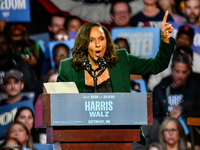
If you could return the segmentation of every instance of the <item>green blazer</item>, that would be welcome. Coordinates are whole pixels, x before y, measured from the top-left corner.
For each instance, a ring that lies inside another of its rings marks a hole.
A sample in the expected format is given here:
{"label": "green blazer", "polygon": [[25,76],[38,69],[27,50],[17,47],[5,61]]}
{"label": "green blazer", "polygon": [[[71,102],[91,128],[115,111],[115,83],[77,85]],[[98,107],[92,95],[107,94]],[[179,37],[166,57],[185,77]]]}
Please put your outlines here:
{"label": "green blazer", "polygon": [[[112,68],[108,66],[108,70],[110,75],[111,80],[114,93],[115,92],[129,92],[131,91],[130,86],[130,74],[144,75],[145,74],[156,74],[162,71],[168,67],[168,64],[170,60],[171,55],[174,49],[174,47],[176,43],[174,39],[170,37],[170,44],[165,43],[161,40],[158,53],[157,54],[155,58],[153,58],[147,59],[138,57],[127,53],[125,49],[123,49],[117,50],[118,54],[118,60],[114,67],[112,67]],[[85,85],[85,81],[84,70],[82,69],[78,71],[76,71],[72,65],[72,58],[67,58],[69,59],[62,60],[60,64],[59,70],[59,74],[57,80],[59,82],[75,82],[80,93],[84,93],[86,92]]]}

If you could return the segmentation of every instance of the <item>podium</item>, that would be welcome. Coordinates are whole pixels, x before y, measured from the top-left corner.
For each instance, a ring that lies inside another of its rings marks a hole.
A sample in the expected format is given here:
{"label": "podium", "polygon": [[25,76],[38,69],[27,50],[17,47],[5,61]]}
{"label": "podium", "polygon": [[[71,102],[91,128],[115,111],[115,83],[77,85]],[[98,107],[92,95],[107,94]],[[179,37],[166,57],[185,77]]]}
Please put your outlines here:
{"label": "podium", "polygon": [[35,108],[36,112],[35,117],[35,127],[43,127],[47,128],[47,135],[48,143],[59,142],[62,150],[76,150],[80,149],[89,150],[103,150],[107,149],[114,150],[126,150],[132,148],[133,141],[141,141],[140,125],[149,125],[153,124],[152,99],[152,93],[80,93],[76,94],[68,93],[63,94],[59,94],[42,94],[37,101]]}

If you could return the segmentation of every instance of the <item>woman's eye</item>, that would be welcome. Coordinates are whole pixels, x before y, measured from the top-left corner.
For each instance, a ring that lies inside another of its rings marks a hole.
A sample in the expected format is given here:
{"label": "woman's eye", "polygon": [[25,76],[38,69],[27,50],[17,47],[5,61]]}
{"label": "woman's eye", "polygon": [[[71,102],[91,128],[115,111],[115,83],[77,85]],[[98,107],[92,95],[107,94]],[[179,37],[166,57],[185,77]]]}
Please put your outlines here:
{"label": "woman's eye", "polygon": [[100,37],[100,40],[103,41],[104,39],[104,37]]}
{"label": "woman's eye", "polygon": [[93,39],[90,39],[90,42],[93,42]]}

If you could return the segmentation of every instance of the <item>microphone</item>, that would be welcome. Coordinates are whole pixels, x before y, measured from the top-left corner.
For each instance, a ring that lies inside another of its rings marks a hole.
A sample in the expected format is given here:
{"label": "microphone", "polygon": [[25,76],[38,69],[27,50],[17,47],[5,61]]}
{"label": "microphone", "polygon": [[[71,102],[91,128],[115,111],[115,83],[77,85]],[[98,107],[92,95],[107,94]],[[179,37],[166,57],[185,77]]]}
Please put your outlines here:
{"label": "microphone", "polygon": [[99,77],[106,69],[107,65],[104,58],[103,57],[99,57],[97,60],[100,70],[101,70],[98,74]]}
{"label": "microphone", "polygon": [[81,58],[81,61],[83,65],[83,69],[87,71],[88,71],[88,72],[93,78],[92,70],[93,72],[92,66],[91,68],[91,63],[89,62],[88,57],[84,56]]}

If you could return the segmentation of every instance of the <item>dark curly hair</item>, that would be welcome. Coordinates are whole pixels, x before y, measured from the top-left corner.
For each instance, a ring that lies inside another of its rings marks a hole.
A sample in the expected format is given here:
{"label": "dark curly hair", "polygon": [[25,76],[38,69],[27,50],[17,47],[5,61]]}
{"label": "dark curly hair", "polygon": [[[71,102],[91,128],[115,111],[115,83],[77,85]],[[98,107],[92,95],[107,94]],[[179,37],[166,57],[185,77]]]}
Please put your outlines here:
{"label": "dark curly hair", "polygon": [[88,51],[87,51],[90,39],[90,33],[93,27],[97,26],[102,28],[106,37],[107,43],[107,47],[104,56],[103,56],[108,66],[113,67],[117,61],[118,59],[117,50],[116,52],[117,47],[114,43],[109,32],[105,27],[100,24],[96,22],[88,22],[81,26],[81,27],[78,32],[76,36],[75,43],[73,49],[72,56],[73,54],[73,59],[72,63],[74,67],[76,70],[80,70],[82,67],[81,59],[85,54],[86,56],[88,55]]}

